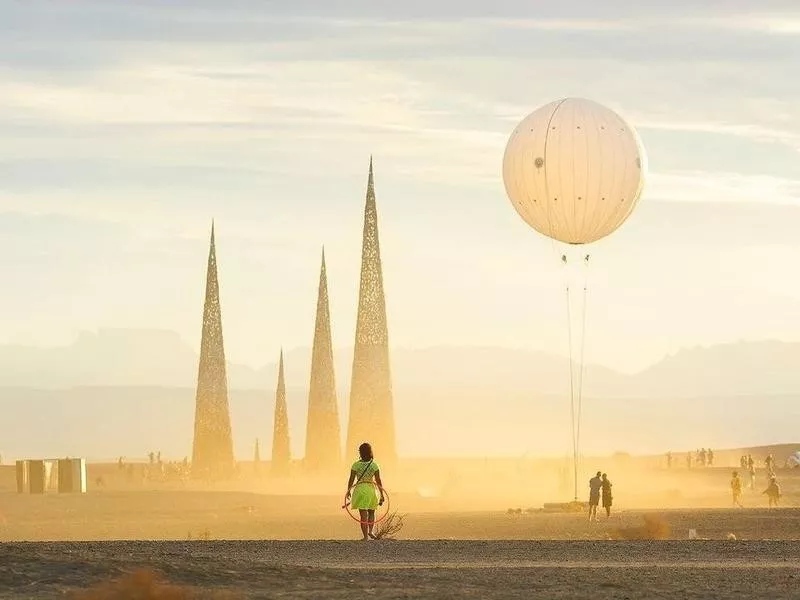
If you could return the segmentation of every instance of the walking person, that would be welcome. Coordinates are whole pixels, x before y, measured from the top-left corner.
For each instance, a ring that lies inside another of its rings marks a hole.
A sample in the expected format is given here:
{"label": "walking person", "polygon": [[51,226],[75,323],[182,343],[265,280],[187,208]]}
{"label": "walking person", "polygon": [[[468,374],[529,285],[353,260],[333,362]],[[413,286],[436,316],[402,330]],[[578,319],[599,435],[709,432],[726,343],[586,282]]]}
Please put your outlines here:
{"label": "walking person", "polygon": [[359,446],[359,460],[352,464],[347,487],[345,502],[349,501],[351,509],[359,511],[362,536],[363,541],[376,538],[373,532],[375,521],[375,512],[378,507],[383,504],[385,499],[379,466],[374,458],[370,443],[364,443]]}
{"label": "walking person", "polygon": [[775,475],[775,470],[774,472],[775,464],[774,458],[772,454],[768,454],[765,460],[765,465],[767,472],[767,476],[771,478]]}
{"label": "walking person", "polygon": [[770,482],[766,490],[762,493],[768,495],[769,507],[777,507],[781,494],[780,487],[775,476],[770,477]]}
{"label": "walking person", "polygon": [[734,506],[744,507],[741,500],[742,492],[742,484],[741,480],[737,471],[734,471],[730,484],[731,488],[733,502]]}
{"label": "walking person", "polygon": [[589,480],[590,495],[589,496],[589,521],[597,521],[597,509],[600,502],[600,496],[602,485],[601,471],[597,471],[596,476]]}
{"label": "walking person", "polygon": [[613,503],[612,490],[612,484],[608,478],[607,479],[607,474],[603,473],[601,482],[602,482],[601,490],[602,492],[602,504],[606,512],[608,518],[610,518],[612,503]]}

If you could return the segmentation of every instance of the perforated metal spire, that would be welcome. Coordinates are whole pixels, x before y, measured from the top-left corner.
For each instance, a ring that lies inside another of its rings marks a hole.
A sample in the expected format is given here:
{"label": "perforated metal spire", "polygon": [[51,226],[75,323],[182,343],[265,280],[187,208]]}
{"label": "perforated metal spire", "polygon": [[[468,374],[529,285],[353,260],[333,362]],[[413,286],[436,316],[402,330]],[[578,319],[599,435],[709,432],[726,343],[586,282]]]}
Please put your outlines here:
{"label": "perforated metal spire", "polygon": [[196,477],[213,478],[224,478],[231,475],[234,467],[233,447],[229,407],[225,358],[215,243],[215,229],[212,221],[208,260],[200,355],[196,395],[196,404],[192,462],[192,472]]}
{"label": "perforated metal spire", "polygon": [[360,287],[350,399],[349,421],[346,451],[348,457],[356,455],[358,445],[366,441],[371,443],[378,461],[389,462],[396,458],[394,414],[388,342],[388,332],[380,250],[372,158],[370,162],[364,217]]}
{"label": "perforated metal spire", "polygon": [[319,283],[309,391],[305,467],[313,471],[327,471],[340,468],[341,460],[341,439],[336,390],[326,267],[325,253],[323,247]]}

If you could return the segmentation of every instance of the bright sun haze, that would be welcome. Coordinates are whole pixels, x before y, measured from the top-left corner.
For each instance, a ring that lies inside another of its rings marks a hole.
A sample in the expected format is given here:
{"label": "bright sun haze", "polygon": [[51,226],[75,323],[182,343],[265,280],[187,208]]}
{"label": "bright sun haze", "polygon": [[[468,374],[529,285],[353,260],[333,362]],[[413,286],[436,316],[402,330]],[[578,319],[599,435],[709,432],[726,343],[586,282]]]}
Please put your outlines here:
{"label": "bright sun haze", "polygon": [[0,600],[7,598],[462,598],[466,599],[660,597],[693,600],[796,597],[800,556],[800,277],[800,3],[796,0],[562,0],[301,0],[0,0],[0,525]]}

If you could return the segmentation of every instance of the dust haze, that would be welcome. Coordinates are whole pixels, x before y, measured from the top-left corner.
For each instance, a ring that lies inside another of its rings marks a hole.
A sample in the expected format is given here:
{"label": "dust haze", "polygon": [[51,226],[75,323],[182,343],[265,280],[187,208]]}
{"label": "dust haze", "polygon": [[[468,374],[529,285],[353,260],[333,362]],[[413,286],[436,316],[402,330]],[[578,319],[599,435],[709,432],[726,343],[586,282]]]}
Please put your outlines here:
{"label": "dust haze", "polygon": [[344,598],[717,598],[796,597],[800,544],[800,281],[797,276],[800,181],[798,177],[800,9],[789,0],[714,3],[453,1],[275,3],[246,0],[110,3],[39,0],[3,3],[0,25],[0,489],[0,597],[90,600],[243,597]]}

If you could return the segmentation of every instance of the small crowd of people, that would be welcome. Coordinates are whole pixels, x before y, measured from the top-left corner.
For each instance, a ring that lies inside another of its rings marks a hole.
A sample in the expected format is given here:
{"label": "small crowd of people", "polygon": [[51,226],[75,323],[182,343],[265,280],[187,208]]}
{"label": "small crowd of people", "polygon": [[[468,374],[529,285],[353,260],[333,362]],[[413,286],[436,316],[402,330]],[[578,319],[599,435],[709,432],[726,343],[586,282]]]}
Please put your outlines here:
{"label": "small crowd of people", "polygon": [[755,462],[751,454],[747,454],[740,457],[740,466],[742,470],[748,473],[749,479],[749,486],[751,490],[755,490],[756,471],[755,466]]}
{"label": "small crowd of people", "polygon": [[[766,489],[761,493],[767,496],[770,507],[778,506],[781,495],[781,490],[775,470],[775,457],[770,453],[764,460],[764,465],[768,484]],[[740,457],[740,468],[749,475],[749,488],[755,491],[756,483],[756,472],[755,461],[751,453]],[[742,495],[743,483],[738,471],[734,471],[730,484],[732,493],[733,503],[736,506],[742,506]]]}
{"label": "small crowd of people", "polygon": [[188,481],[190,473],[190,467],[188,457],[184,457],[183,461],[162,461],[161,452],[150,451],[148,455],[148,463],[144,464],[138,463],[127,463],[124,457],[119,457],[117,463],[119,471],[124,471],[129,483],[140,483],[151,482]]}
{"label": "small crowd of people", "polygon": [[[781,495],[781,489],[774,472],[768,472],[769,482],[767,488],[761,493],[768,497],[769,507],[774,507],[778,506]],[[734,506],[743,507],[742,496],[743,484],[738,472],[734,470],[730,484]],[[754,470],[751,473],[751,489],[754,489],[755,483],[755,479]]]}
{"label": "small crowd of people", "polygon": [[606,512],[607,518],[610,518],[613,501],[612,490],[612,484],[605,473],[598,471],[595,476],[589,482],[589,521],[598,521],[597,513],[598,507],[601,503]]}
{"label": "small crowd of people", "polygon": [[[702,467],[714,467],[715,452],[710,448],[702,448],[697,450],[693,453],[688,451],[686,454],[686,465],[690,470],[695,465]],[[672,469],[673,463],[673,455],[671,451],[666,454],[667,467]]]}
{"label": "small crowd of people", "polygon": [[[740,465],[742,469],[746,469],[749,471],[755,471],[755,462],[751,454],[743,455],[740,459]],[[767,471],[768,476],[771,477],[775,475],[775,459],[772,453],[769,453],[764,460],[764,465]]]}

